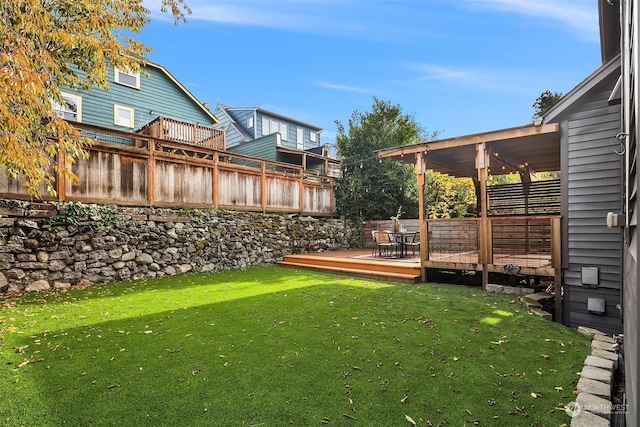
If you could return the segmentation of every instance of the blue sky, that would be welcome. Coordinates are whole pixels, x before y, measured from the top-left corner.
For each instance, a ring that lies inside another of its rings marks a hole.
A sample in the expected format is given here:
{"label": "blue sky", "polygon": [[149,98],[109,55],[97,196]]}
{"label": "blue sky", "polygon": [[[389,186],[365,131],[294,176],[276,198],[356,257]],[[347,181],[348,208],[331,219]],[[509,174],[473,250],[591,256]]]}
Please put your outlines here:
{"label": "blue sky", "polygon": [[531,122],[533,101],[545,90],[567,93],[600,65],[597,0],[186,0],[193,12],[185,24],[174,25],[171,17],[157,13],[159,0],[145,0],[152,12],[151,21],[137,37],[153,49],[149,59],[164,66],[200,100],[209,103],[212,110],[218,102],[235,107],[259,107],[323,128],[321,143],[335,143],[336,119],[347,125],[352,112],[370,112],[374,97],[399,105],[429,132],[438,131],[441,139],[522,125]]}

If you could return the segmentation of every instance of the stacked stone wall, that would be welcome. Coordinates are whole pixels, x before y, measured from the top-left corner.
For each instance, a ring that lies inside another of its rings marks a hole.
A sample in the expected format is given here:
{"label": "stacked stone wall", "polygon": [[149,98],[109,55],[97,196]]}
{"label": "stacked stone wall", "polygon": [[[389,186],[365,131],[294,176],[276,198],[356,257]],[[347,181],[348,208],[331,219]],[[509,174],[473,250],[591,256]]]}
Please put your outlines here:
{"label": "stacked stone wall", "polygon": [[174,209],[43,203],[9,200],[0,200],[0,294],[68,287],[105,282],[152,278],[192,272],[210,272],[275,262],[289,254],[347,249],[361,246],[361,231],[339,219],[306,217],[293,214],[271,214],[203,209]]}

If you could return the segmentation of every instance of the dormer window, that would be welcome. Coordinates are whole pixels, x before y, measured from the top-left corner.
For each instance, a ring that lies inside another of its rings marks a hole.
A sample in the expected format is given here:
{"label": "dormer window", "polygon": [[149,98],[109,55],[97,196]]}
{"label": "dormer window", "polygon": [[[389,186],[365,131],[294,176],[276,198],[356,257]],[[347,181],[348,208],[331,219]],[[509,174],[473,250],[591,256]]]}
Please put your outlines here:
{"label": "dormer window", "polygon": [[315,132],[310,132],[310,141],[313,142],[318,142],[318,134]]}
{"label": "dormer window", "polygon": [[247,119],[247,129],[252,129],[254,126],[254,118],[253,116],[249,116]]}
{"label": "dormer window", "polygon": [[140,74],[131,72],[127,70],[123,70],[116,68],[114,70],[114,80],[116,83],[138,89],[140,88]]}

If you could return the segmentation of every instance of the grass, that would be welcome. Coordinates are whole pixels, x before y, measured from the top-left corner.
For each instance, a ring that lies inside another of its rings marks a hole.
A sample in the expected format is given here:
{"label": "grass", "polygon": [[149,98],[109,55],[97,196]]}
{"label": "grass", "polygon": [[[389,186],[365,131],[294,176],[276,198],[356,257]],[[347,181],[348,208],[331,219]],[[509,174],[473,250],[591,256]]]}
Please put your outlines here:
{"label": "grass", "polygon": [[574,400],[573,389],[589,349],[589,339],[569,328],[529,315],[507,295],[485,293],[480,288],[438,284],[405,285],[267,266],[256,268],[106,285],[46,294],[31,294],[4,300],[0,318],[0,354],[5,362],[0,371],[0,419],[5,426],[113,425],[268,426],[293,425],[377,426],[434,425],[446,421],[451,425],[558,426],[571,420],[559,407]]}

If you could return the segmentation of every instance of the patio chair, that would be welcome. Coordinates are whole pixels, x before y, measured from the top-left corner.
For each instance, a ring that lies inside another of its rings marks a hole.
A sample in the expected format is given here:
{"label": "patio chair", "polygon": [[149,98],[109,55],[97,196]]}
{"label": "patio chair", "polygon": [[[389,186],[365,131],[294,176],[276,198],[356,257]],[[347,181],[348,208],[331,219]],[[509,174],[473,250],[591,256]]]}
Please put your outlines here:
{"label": "patio chair", "polygon": [[408,250],[409,246],[412,250],[412,256],[415,257],[415,254],[416,248],[420,249],[420,233],[416,232],[413,237],[411,241],[403,243]]}
{"label": "patio chair", "polygon": [[399,243],[392,239],[389,232],[383,231],[377,231],[374,235],[374,239],[380,256],[385,256],[390,257],[393,250],[398,248]]}
{"label": "patio chair", "polygon": [[371,232],[373,244],[372,255],[374,258],[379,249],[378,246],[376,239],[376,233],[380,232],[378,231],[380,230],[372,230]]}

